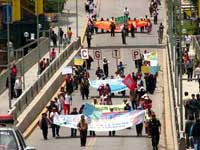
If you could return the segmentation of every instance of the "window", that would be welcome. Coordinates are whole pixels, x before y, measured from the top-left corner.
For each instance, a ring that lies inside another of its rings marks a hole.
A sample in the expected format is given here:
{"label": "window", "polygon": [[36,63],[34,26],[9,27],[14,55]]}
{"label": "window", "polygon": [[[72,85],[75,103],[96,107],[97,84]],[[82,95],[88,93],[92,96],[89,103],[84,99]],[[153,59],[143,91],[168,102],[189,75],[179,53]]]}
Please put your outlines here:
{"label": "window", "polygon": [[18,147],[16,139],[12,131],[8,130],[1,130],[0,133],[0,149],[3,150],[18,150]]}
{"label": "window", "polygon": [[18,130],[16,130],[16,134],[19,142],[20,143],[20,147],[24,149],[26,146],[24,139],[20,131]]}

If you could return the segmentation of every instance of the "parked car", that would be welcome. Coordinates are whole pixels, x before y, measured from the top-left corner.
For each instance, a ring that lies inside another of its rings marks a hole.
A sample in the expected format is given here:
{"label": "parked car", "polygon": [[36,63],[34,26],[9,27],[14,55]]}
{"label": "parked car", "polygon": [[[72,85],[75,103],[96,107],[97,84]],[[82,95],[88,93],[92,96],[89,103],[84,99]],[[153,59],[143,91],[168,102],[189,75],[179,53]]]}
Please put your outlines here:
{"label": "parked car", "polygon": [[37,150],[33,147],[30,147],[26,145],[25,141],[21,133],[17,128],[13,127],[12,128],[13,124],[14,121],[12,116],[7,116],[3,115],[5,116],[0,116],[0,150]]}

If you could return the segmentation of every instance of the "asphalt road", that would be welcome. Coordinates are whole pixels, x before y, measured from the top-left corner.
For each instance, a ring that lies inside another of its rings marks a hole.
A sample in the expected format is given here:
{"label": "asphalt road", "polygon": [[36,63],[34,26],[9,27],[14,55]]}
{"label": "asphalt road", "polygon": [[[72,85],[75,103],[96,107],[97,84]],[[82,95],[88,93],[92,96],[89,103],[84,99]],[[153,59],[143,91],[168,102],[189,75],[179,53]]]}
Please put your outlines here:
{"label": "asphalt road", "polygon": [[[57,139],[52,138],[51,129],[49,129],[49,140],[45,141],[43,139],[41,131],[39,128],[36,128],[27,140],[28,145],[34,146],[39,150],[46,150],[44,149],[53,150],[64,150],[68,149],[77,150],[81,149],[92,150],[102,150],[106,149],[113,150],[130,150],[134,149],[141,150],[152,150],[151,143],[149,138],[145,136],[141,137],[137,137],[136,134],[135,127],[132,127],[132,129],[127,129],[120,131],[116,131],[116,137],[108,137],[108,132],[96,132],[97,136],[95,137],[88,138],[87,145],[85,148],[80,147],[80,142],[79,138],[70,138],[70,129],[65,128],[61,128],[60,134],[61,138]],[[134,17],[142,17],[149,13],[148,12],[149,0],[108,0],[100,0],[100,11],[99,16],[104,18],[115,16],[119,16],[123,14],[123,10],[126,5],[129,9],[130,15]],[[161,70],[158,77],[156,90],[154,95],[149,95],[153,101],[153,108],[161,122],[163,125],[163,76],[162,72],[163,58],[163,49],[149,48],[147,47],[139,50],[144,51],[145,48],[148,51],[158,51],[159,64],[161,65]],[[146,34],[136,34],[136,38],[133,39],[129,36],[128,43],[135,45],[152,45],[157,45],[157,36],[156,32],[159,25],[153,26],[153,30],[150,35]],[[121,35],[116,35],[116,37],[111,38],[109,34],[100,34],[93,36],[92,46],[113,45],[121,45]],[[135,70],[134,62],[132,60],[132,52],[133,48],[120,48],[121,56],[120,61],[127,65],[125,72],[127,74]],[[116,60],[112,56],[112,49],[101,49],[103,57],[107,57],[110,62],[109,67],[110,75],[113,75],[116,70]],[[79,90],[73,93],[73,107],[79,108],[83,103],[87,102],[91,102],[91,99],[86,101],[81,101],[81,96]],[[95,73],[97,66],[97,60],[92,64],[92,68],[89,72],[92,79],[96,79]],[[162,129],[161,139],[160,142],[159,149],[165,149],[165,136]],[[112,100],[114,104],[120,104],[123,102],[123,98],[117,97]],[[163,21],[164,13],[164,8],[163,4],[160,11],[161,17],[160,15],[159,21]],[[95,89],[91,88],[90,91],[90,97],[99,95]],[[91,49],[89,54],[93,55],[93,50]],[[102,61],[100,61],[100,66],[102,66]]]}

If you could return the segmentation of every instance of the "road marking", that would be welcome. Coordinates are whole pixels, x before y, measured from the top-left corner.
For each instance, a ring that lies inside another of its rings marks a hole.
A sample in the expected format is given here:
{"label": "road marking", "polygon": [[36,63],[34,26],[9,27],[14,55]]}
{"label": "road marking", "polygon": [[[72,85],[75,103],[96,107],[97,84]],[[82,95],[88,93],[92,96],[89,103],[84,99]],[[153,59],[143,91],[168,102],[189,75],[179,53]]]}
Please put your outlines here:
{"label": "road marking", "polygon": [[89,145],[88,143],[88,148],[87,146],[86,150],[92,150],[95,143],[97,139],[96,137],[95,137],[91,139]]}

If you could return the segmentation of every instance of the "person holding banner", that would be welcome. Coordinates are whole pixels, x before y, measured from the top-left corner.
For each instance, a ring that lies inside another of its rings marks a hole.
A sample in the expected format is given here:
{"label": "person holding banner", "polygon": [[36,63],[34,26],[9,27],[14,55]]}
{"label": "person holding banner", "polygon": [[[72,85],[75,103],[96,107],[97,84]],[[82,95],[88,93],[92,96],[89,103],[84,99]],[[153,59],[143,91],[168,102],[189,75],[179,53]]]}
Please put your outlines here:
{"label": "person holding banner", "polygon": [[87,134],[88,125],[85,119],[85,116],[83,115],[81,115],[81,119],[77,126],[80,133],[80,138],[81,146],[86,146]]}
{"label": "person holding banner", "polygon": [[[116,131],[109,131],[109,136],[115,136]],[[112,113],[113,112],[113,108],[110,108],[110,112]],[[110,119],[112,119],[112,115],[110,115]]]}
{"label": "person holding banner", "polygon": [[[76,137],[77,131],[77,129],[73,128],[71,128],[71,137]],[[71,115],[78,115],[78,112],[76,107],[74,107],[72,113],[71,111]]]}

